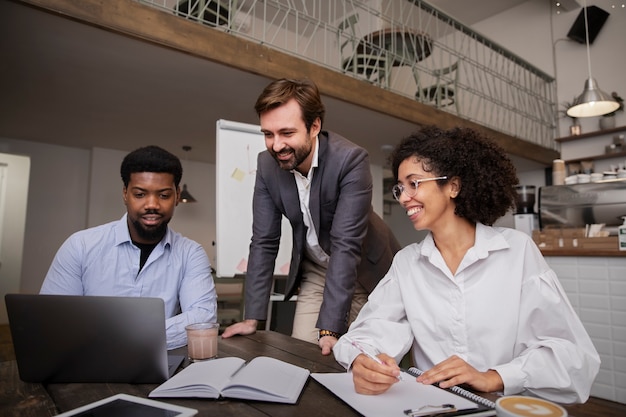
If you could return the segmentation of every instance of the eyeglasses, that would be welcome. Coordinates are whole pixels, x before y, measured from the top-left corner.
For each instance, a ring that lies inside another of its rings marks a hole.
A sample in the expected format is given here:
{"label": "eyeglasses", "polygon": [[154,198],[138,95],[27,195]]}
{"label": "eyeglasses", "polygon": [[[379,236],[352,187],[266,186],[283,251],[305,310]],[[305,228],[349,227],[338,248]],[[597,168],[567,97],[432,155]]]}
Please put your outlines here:
{"label": "eyeglasses", "polygon": [[397,184],[392,187],[392,193],[395,199],[399,201],[400,198],[403,192],[409,197],[412,197],[416,195],[419,184],[423,182],[439,180],[443,180],[447,179],[447,176],[442,176],[438,177],[421,179],[416,179],[410,180],[408,185],[406,187],[402,184]]}

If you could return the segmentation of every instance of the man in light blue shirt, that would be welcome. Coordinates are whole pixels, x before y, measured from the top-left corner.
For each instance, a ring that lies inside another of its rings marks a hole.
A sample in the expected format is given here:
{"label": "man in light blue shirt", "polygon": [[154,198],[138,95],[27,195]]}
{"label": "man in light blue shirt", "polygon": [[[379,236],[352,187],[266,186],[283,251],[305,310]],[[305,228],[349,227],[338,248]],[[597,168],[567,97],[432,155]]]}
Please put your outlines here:
{"label": "man in light blue shirt", "polygon": [[121,165],[121,174],[124,185],[123,199],[128,211],[120,220],[77,232],[67,239],[57,252],[39,293],[46,294],[154,297],[162,298],[165,303],[167,342],[168,349],[173,349],[187,344],[185,329],[186,324],[201,322],[217,322],[216,293],[208,257],[201,245],[173,231],[167,226],[179,201],[182,167],[178,158],[170,153],[156,146],[148,146],[134,151],[127,155]]}

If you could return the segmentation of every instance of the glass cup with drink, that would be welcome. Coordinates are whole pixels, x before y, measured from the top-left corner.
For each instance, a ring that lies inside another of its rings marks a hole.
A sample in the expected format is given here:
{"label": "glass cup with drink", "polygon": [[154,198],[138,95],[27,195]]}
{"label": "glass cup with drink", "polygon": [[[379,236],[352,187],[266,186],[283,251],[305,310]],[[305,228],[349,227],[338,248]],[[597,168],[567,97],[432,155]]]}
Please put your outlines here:
{"label": "glass cup with drink", "polygon": [[187,333],[188,349],[188,356],[190,361],[194,362],[207,360],[216,358],[218,354],[218,339],[219,323],[214,323],[206,322],[204,323],[197,323],[191,324],[185,327]]}

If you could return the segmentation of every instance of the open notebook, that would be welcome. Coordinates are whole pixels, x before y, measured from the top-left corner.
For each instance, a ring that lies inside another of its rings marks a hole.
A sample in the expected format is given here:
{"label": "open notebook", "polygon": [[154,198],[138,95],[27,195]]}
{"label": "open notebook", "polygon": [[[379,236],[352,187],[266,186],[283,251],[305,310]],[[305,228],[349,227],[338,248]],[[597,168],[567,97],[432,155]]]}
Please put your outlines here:
{"label": "open notebook", "polygon": [[309,370],[294,365],[271,357],[259,356],[247,362],[243,359],[235,357],[225,357],[202,362],[193,363],[149,393],[149,397],[164,397],[235,398],[247,400],[266,401],[292,404],[296,403],[310,374]]}
{"label": "open notebook", "polygon": [[27,382],[98,382],[161,383],[167,379],[184,359],[182,355],[167,355],[164,304],[161,298],[7,294],[5,298],[9,321],[20,378]]}

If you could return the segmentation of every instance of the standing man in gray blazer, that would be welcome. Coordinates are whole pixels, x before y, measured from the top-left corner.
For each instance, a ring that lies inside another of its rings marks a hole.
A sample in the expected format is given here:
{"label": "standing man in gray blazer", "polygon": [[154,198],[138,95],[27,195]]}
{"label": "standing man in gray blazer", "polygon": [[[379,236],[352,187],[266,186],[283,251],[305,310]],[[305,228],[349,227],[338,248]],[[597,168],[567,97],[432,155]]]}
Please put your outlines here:
{"label": "standing man in gray blazer", "polygon": [[333,346],[357,315],[369,294],[386,273],[400,245],[384,222],[372,210],[372,180],[368,154],[364,149],[335,133],[322,131],[325,109],[315,84],[310,81],[281,79],[267,85],[255,105],[268,152],[259,153],[253,200],[253,230],[245,283],[245,320],[228,327],[221,337],[255,333],[259,320],[266,320],[275,262],[279,247],[282,215],[288,219],[293,230],[293,246],[285,298],[298,294],[292,336],[318,344],[324,355],[330,354]]}

